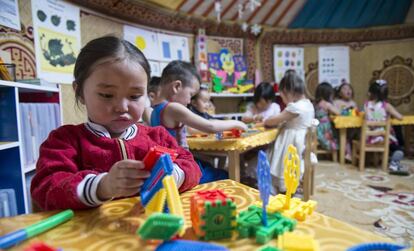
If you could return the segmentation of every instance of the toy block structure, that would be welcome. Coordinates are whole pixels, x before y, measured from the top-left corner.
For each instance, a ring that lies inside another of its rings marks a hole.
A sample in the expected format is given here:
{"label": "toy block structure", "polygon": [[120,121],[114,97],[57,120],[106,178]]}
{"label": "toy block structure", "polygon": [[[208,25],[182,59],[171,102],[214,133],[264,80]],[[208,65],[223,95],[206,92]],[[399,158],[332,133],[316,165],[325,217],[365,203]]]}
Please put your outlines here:
{"label": "toy block structure", "polygon": [[227,238],[231,238],[236,229],[236,206],[231,198],[225,194],[222,190],[217,189],[215,190],[198,191],[191,199],[191,219],[194,230],[199,239],[206,240],[211,240]]}
{"label": "toy block structure", "polygon": [[263,213],[262,208],[253,205],[248,208],[248,210],[241,212],[237,221],[237,228],[240,238],[256,237],[256,243],[262,244],[266,243],[272,239],[288,231],[293,231],[296,225],[296,220],[290,219],[283,216],[279,212],[273,213],[269,213],[267,216],[267,227],[262,224]]}
{"label": "toy block structure", "polygon": [[178,216],[169,214],[159,213],[154,213],[149,217],[141,227],[137,230],[137,234],[141,236],[142,239],[147,240],[168,240],[172,238],[184,225],[184,221],[183,217]]}
{"label": "toy block structure", "polygon": [[160,146],[153,146],[155,147],[151,147],[149,152],[146,155],[143,160],[144,164],[144,170],[150,171],[155,164],[158,159],[159,159],[161,155],[165,154],[169,154],[172,161],[174,161],[178,155],[175,150]]}
{"label": "toy block structure", "polygon": [[[280,212],[283,215],[290,218],[295,219],[299,221],[304,221],[308,215],[311,215],[317,206],[317,201],[309,200],[306,202],[301,201],[299,198],[292,198],[290,201],[290,205],[287,209],[284,207],[286,203],[286,195],[278,194],[278,195],[270,197],[269,203],[266,208],[267,212],[270,213]],[[260,207],[262,206],[262,201],[258,201],[254,204]]]}
{"label": "toy block structure", "polygon": [[288,232],[278,237],[277,244],[278,248],[285,251],[318,251],[320,250],[319,243],[315,240],[309,235],[300,235]]}

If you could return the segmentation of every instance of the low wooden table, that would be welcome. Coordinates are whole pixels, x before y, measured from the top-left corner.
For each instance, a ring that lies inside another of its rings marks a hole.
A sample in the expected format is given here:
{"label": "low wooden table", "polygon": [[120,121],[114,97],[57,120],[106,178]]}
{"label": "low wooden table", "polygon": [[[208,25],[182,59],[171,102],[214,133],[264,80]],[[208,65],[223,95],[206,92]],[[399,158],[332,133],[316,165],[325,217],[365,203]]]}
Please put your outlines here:
{"label": "low wooden table", "polygon": [[[341,165],[345,164],[345,153],[347,133],[347,129],[350,128],[359,128],[362,126],[363,120],[363,116],[336,116],[333,120],[335,127],[335,128],[339,129],[339,161]],[[405,116],[404,115],[403,120],[392,119],[391,123],[393,124],[391,125],[414,125],[414,115],[408,115],[410,116]],[[408,144],[408,139],[407,142]]]}
{"label": "low wooden table", "polygon": [[[24,242],[8,250],[22,250],[32,243],[41,241],[51,246],[65,250],[80,250],[84,251],[101,250],[154,250],[155,246],[142,241],[135,233],[145,219],[144,210],[140,203],[139,197],[135,197],[108,202],[96,209],[76,211],[73,219],[51,230]],[[366,231],[359,229],[339,220],[314,212],[306,221],[298,223],[294,232],[308,234],[312,236],[319,241],[322,251],[346,250],[350,246],[365,242],[382,242],[391,240]],[[183,204],[186,221],[186,232],[183,239],[196,239],[191,227],[190,212],[190,198],[197,191],[211,189],[221,189],[234,198],[238,212],[246,209],[260,198],[257,190],[231,180],[223,180],[197,186],[191,191],[181,194],[181,200]],[[57,212],[45,212],[0,219],[0,235],[25,227],[47,217]],[[224,240],[213,241],[215,243],[226,246],[232,250],[256,250],[262,246],[255,243],[255,238],[250,239]],[[271,240],[268,245],[276,246],[276,240]]]}
{"label": "low wooden table", "polygon": [[215,156],[227,156],[229,159],[228,165],[229,169],[229,178],[236,181],[240,181],[240,155],[252,149],[272,143],[276,140],[278,129],[270,129],[264,130],[238,138],[216,139],[214,135],[211,135],[207,137],[188,137],[187,140],[190,150],[194,153],[198,153]]}

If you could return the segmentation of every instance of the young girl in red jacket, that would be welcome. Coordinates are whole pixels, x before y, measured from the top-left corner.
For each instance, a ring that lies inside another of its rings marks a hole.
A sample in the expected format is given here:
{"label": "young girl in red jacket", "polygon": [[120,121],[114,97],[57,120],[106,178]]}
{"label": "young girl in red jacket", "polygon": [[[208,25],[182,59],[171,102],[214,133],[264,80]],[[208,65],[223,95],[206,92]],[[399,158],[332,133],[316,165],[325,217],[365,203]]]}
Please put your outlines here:
{"label": "young girl in red jacket", "polygon": [[176,150],[179,156],[175,159],[173,175],[180,192],[190,189],[199,183],[201,173],[191,154],[178,145],[175,139],[162,127],[151,128],[136,124],[142,115],[147,91],[147,85],[150,74],[150,67],[143,53],[130,43],[112,36],[107,36],[90,41],[80,52],[75,65],[73,86],[77,103],[81,103],[85,106],[88,118],[88,122],[77,125],[65,125],[51,132],[48,138],[40,147],[40,154],[36,168],[36,173],[31,184],[31,194],[34,201],[38,206],[45,210],[72,208],[77,209],[95,207],[110,199],[136,195],[149,173],[143,170],[144,166],[142,160],[151,147],[158,145]]}

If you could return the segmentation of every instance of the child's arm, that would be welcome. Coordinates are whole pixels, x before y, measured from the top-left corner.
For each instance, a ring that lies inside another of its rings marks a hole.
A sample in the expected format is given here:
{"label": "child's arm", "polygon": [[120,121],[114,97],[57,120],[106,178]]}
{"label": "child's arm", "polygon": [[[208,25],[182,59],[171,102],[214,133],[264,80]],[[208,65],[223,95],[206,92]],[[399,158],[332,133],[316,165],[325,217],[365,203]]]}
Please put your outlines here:
{"label": "child's arm", "polygon": [[340,115],[340,112],[338,108],[331,103],[327,102],[326,103],[326,107],[329,113],[332,114],[336,115]]}
{"label": "child's arm", "polygon": [[235,128],[243,130],[247,130],[247,126],[242,122],[234,120],[207,120],[193,113],[189,109],[182,105],[178,103],[172,102],[166,107],[164,112],[163,119],[164,124],[170,127],[174,127],[176,124],[181,123],[201,131],[209,133],[214,133],[232,129]]}
{"label": "child's arm", "polygon": [[386,111],[391,115],[391,117],[395,118],[402,121],[403,117],[392,105],[387,102],[385,106]]}
{"label": "child's arm", "polygon": [[264,125],[267,127],[274,127],[282,123],[283,122],[290,120],[298,116],[298,114],[292,113],[288,111],[284,110],[279,114],[274,116],[272,116],[270,117],[264,121]]}

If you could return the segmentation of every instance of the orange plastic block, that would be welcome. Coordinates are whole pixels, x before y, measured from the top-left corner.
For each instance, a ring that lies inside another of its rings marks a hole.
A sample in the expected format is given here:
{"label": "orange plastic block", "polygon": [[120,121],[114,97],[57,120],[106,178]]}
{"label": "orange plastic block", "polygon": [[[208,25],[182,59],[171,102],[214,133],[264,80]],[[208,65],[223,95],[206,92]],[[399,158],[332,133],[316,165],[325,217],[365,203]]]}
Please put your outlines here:
{"label": "orange plastic block", "polygon": [[318,251],[320,250],[319,243],[315,240],[309,235],[301,235],[295,234],[291,232],[287,232],[282,235],[278,237],[277,246],[279,248],[285,251]]}

